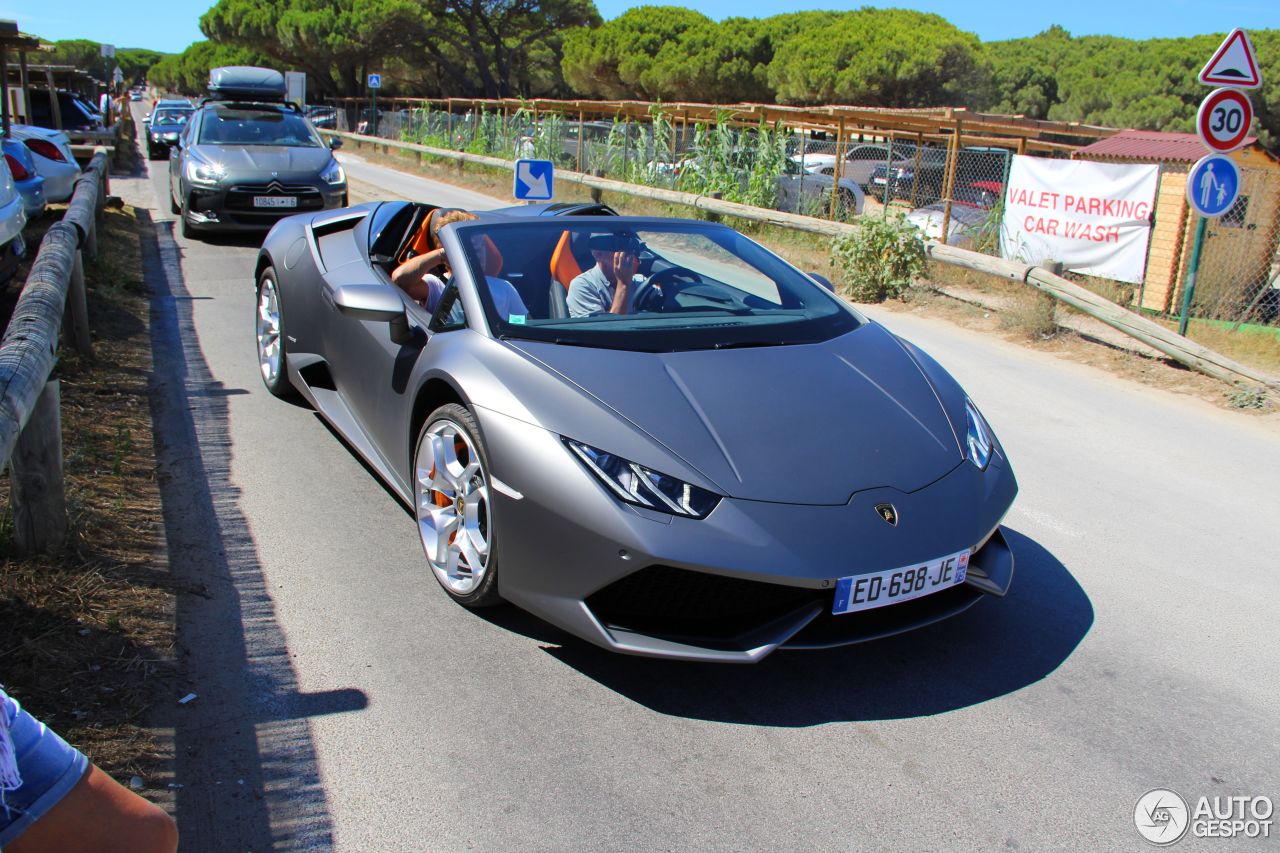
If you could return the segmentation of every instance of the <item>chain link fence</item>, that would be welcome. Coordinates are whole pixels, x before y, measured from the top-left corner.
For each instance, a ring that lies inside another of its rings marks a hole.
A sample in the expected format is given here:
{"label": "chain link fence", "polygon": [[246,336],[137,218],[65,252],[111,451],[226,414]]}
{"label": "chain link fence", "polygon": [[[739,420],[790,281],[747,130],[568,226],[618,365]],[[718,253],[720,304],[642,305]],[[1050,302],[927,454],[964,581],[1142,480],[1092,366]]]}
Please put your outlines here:
{"label": "chain link fence", "polygon": [[602,120],[529,109],[452,111],[425,106],[377,111],[350,103],[323,113],[338,129],[490,156],[547,158],[565,168],[639,184],[681,190],[784,211],[846,221],[862,213],[905,212],[942,203],[949,189],[961,228],[975,218],[966,211],[994,209],[999,204],[1012,153],[1004,148],[954,147],[934,141],[862,134],[838,141],[832,134],[765,123],[750,125],[733,122],[729,111],[715,124],[683,121],[655,107],[646,119],[620,118]]}

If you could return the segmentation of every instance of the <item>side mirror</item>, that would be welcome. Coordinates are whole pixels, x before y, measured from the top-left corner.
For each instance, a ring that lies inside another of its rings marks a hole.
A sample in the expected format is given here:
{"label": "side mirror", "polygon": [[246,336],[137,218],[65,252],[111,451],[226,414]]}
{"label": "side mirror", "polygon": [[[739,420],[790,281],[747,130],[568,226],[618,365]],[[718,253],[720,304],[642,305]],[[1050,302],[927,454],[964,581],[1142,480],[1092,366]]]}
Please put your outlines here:
{"label": "side mirror", "polygon": [[830,292],[835,293],[835,288],[831,281],[824,276],[815,272],[809,272],[808,276],[817,283],[830,291]]}
{"label": "side mirror", "polygon": [[404,304],[397,290],[393,286],[378,284],[340,286],[334,293],[334,304],[339,312],[352,318],[374,322],[387,322],[390,327],[392,342],[405,343],[413,338],[409,328]]}
{"label": "side mirror", "polygon": [[148,112],[144,114],[143,121],[145,123],[149,123],[151,118],[151,114],[152,113]]}
{"label": "side mirror", "polygon": [[343,143],[343,138],[335,136],[329,138],[329,147],[332,151],[342,147]]}

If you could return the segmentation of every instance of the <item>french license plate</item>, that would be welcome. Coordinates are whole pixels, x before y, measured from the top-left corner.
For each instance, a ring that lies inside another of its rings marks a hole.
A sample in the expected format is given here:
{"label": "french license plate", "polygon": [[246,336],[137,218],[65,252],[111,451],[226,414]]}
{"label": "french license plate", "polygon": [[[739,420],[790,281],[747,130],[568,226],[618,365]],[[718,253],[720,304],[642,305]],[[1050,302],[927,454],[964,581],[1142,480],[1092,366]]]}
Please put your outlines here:
{"label": "french license plate", "polygon": [[297,198],[292,196],[258,196],[253,199],[254,208],[293,208],[297,206]]}
{"label": "french license plate", "polygon": [[874,177],[872,180],[873,183],[877,185],[883,185],[886,183],[886,179],[882,177]]}
{"label": "french license plate", "polygon": [[964,583],[972,549],[965,550],[924,563],[874,573],[842,578],[837,581],[833,610],[833,614],[842,614],[872,609],[918,598]]}

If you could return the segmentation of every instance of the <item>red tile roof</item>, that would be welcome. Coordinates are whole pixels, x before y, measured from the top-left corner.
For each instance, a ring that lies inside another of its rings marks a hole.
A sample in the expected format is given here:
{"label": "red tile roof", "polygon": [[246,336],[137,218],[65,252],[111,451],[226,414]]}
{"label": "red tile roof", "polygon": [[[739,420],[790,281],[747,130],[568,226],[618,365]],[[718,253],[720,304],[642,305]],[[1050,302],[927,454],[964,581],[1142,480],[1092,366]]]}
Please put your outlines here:
{"label": "red tile roof", "polygon": [[[1072,156],[1078,159],[1089,159],[1101,157],[1152,162],[1194,162],[1210,153],[1195,133],[1176,133],[1148,131],[1126,130],[1079,149]],[[1256,137],[1248,137],[1245,142],[1246,147],[1257,143]]]}

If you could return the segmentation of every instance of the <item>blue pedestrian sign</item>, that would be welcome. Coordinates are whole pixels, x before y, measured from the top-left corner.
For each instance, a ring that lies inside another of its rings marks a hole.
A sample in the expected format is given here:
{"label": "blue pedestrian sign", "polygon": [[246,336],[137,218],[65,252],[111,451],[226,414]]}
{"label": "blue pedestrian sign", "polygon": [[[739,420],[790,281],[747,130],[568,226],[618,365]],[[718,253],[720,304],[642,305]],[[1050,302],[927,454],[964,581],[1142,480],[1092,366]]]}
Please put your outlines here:
{"label": "blue pedestrian sign", "polygon": [[1197,161],[1189,172],[1186,190],[1188,199],[1193,209],[1202,215],[1211,218],[1220,216],[1231,208],[1239,195],[1241,179],[1238,168],[1230,158],[1221,154],[1212,154]]}
{"label": "blue pedestrian sign", "polygon": [[513,195],[517,200],[538,201],[547,201],[553,199],[553,179],[554,163],[549,160],[519,159],[516,163],[514,178]]}
{"label": "blue pedestrian sign", "polygon": [[367,77],[367,87],[371,89],[376,89],[381,88],[381,75],[377,73],[370,73]]}

